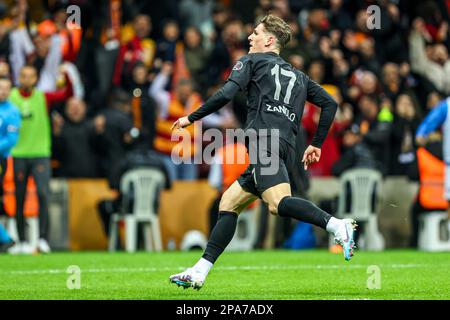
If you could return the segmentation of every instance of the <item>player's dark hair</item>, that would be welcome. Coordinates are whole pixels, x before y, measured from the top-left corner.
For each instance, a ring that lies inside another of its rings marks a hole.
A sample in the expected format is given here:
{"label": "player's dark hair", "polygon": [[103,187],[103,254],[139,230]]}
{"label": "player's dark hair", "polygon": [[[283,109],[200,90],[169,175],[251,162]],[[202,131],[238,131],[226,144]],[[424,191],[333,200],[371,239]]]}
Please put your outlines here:
{"label": "player's dark hair", "polygon": [[290,27],[288,23],[286,23],[283,19],[271,14],[265,16],[259,21],[263,24],[266,31],[272,34],[277,38],[279,46],[282,49],[288,44],[291,39],[292,32]]}

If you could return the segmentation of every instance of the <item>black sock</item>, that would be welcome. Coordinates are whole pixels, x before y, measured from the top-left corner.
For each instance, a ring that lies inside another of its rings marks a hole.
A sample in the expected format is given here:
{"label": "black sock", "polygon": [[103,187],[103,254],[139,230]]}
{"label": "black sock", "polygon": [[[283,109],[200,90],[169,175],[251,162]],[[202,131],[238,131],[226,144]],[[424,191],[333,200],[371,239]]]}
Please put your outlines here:
{"label": "black sock", "polygon": [[288,196],[282,199],[278,205],[278,215],[285,217],[291,217],[301,221],[309,223],[320,227],[326,230],[326,226],[331,217],[331,215],[320,209],[316,205],[309,201],[301,198]]}
{"label": "black sock", "polygon": [[214,263],[232,239],[235,233],[237,222],[238,215],[235,212],[221,211],[218,214],[218,218],[217,222],[212,231],[206,248],[204,253],[202,257],[212,263]]}

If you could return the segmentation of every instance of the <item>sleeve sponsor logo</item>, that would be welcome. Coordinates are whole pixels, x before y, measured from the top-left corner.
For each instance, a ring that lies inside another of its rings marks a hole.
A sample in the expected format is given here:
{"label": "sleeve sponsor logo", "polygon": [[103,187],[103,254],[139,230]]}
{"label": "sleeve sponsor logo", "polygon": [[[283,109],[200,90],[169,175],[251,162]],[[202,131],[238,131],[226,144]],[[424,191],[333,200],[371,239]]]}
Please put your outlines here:
{"label": "sleeve sponsor logo", "polygon": [[234,70],[238,71],[242,69],[243,67],[243,63],[240,61],[239,61],[234,65],[233,70]]}

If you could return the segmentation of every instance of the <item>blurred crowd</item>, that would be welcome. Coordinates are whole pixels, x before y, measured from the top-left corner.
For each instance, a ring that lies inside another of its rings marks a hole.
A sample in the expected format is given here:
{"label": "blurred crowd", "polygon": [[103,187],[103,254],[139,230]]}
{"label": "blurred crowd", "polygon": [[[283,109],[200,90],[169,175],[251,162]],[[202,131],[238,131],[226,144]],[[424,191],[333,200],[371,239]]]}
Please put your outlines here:
{"label": "blurred crowd", "polygon": [[[219,191],[230,177],[217,178],[217,171],[204,164],[175,164],[169,156],[177,142],[171,140],[171,125],[177,119],[195,110],[225,82],[235,62],[249,51],[247,38],[259,19],[269,12],[285,19],[292,27],[293,39],[280,55],[287,61],[324,87],[339,103],[339,110],[322,150],[323,158],[309,170],[311,176],[339,176],[348,168],[367,167],[382,171],[383,175],[406,176],[418,180],[416,130],[425,116],[450,94],[449,23],[450,1],[446,0],[187,0],[46,0],[0,0],[0,110],[3,121],[10,121],[1,128],[1,175],[6,174],[6,156],[11,154],[13,159],[19,238],[24,239],[23,207],[28,175],[34,176],[39,202],[41,239],[46,239],[48,231],[48,184],[50,177],[85,178],[105,177],[117,182],[119,177],[115,175],[124,159],[155,164],[164,169],[169,180],[209,178],[216,181]],[[239,128],[246,122],[246,96],[242,91],[220,111],[202,120],[202,128]],[[320,108],[307,103],[302,121],[301,149],[312,139],[319,119]],[[433,135],[434,155],[442,159],[442,139],[439,132]],[[309,183],[302,172],[294,173],[300,193],[304,193]],[[373,12],[366,9],[375,4],[380,11],[373,29],[368,21],[374,21]],[[199,148],[192,148],[182,157],[194,157]],[[187,128],[194,142],[194,125]],[[8,100],[19,108],[19,115]],[[105,205],[100,211],[108,215]]]}
{"label": "blurred crowd", "polygon": [[[196,165],[174,166],[169,159],[173,144],[168,126],[173,120],[194,110],[223,84],[236,60],[247,53],[248,45],[247,37],[258,19],[270,11],[288,21],[293,31],[293,40],[281,53],[282,57],[323,86],[340,104],[334,125],[323,147],[324,159],[310,169],[313,176],[339,175],[347,168],[362,165],[378,168],[386,175],[407,175],[410,164],[415,162],[415,132],[422,118],[441,100],[450,94],[449,27],[450,2],[443,0],[428,1],[376,0],[250,0],[246,1],[180,0],[152,1],[126,0],[28,1],[0,1],[0,76],[10,78],[15,86],[21,86],[20,74],[23,66],[34,68],[37,74],[35,86],[47,95],[66,90],[49,104],[52,138],[52,176],[75,177],[107,177],[117,161],[129,151],[138,148],[154,150],[164,156],[172,179],[195,179],[207,175],[208,168]],[[245,94],[241,93],[221,111],[203,120],[203,128],[226,128],[239,127],[246,121]],[[320,108],[307,104],[302,122],[308,142],[312,138],[318,121]],[[367,7],[374,4],[380,7],[380,29],[369,29]],[[81,15],[77,21],[67,9],[71,5],[78,5]]]}

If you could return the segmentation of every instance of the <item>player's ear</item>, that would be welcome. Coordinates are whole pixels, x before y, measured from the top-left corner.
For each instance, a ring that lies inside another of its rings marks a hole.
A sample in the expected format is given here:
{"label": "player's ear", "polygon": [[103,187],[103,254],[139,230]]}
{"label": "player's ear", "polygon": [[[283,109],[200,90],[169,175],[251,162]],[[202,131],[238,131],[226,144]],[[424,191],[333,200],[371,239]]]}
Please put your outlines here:
{"label": "player's ear", "polygon": [[265,46],[268,47],[272,45],[273,43],[274,45],[275,37],[271,35],[270,34],[267,38]]}

